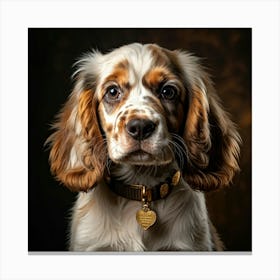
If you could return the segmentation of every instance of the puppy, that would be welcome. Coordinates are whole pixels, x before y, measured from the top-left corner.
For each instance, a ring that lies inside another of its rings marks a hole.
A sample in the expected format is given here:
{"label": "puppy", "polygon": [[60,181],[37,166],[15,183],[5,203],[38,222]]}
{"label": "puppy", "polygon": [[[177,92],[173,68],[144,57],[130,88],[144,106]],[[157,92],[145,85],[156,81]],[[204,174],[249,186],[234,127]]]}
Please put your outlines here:
{"label": "puppy", "polygon": [[168,50],[153,44],[144,45],[136,43],[121,47],[105,54],[95,51],[86,54],[77,64],[74,89],[54,124],[54,131],[47,141],[50,146],[50,160],[51,170],[58,180],[73,191],[80,193],[73,209],[70,236],[70,250],[77,251],[157,251],[161,250],[202,251],[222,250],[222,244],[208,216],[203,192],[220,189],[231,182],[235,172],[239,170],[238,161],[241,140],[236,128],[223,108],[208,75],[200,64],[198,59],[187,52]]}

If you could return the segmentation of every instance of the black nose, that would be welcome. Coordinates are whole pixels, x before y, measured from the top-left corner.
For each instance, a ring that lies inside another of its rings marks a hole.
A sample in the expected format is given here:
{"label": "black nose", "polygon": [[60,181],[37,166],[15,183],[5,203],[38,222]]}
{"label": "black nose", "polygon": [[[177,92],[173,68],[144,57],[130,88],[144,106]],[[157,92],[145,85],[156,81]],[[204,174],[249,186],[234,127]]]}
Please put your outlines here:
{"label": "black nose", "polygon": [[156,124],[150,120],[142,119],[132,119],[127,123],[126,128],[127,133],[133,138],[140,141],[145,139],[149,137],[154,131],[156,127]]}

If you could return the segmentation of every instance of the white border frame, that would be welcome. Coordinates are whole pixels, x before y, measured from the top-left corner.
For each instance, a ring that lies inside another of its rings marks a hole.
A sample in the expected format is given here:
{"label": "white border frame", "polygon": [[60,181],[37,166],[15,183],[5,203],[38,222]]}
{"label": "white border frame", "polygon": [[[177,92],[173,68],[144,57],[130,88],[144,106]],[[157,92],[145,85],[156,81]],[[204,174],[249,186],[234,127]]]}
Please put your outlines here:
{"label": "white border frame", "polygon": [[[279,4],[278,0],[260,1],[156,1],[56,1],[8,1],[1,1],[0,11],[1,73],[0,77],[1,97],[0,101],[1,141],[0,238],[0,279],[123,279],[243,279],[280,279],[279,236],[279,142],[279,33]],[[203,254],[173,255],[67,255],[29,255],[27,245],[27,135],[28,130],[27,119],[28,108],[27,95],[28,27],[114,27],[253,27],[253,213],[253,253],[248,255]]]}

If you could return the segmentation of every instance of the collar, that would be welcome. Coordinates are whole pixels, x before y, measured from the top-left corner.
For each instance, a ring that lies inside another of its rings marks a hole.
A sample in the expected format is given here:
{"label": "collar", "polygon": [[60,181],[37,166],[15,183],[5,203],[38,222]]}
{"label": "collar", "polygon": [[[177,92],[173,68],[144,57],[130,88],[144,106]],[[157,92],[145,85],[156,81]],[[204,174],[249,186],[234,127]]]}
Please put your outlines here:
{"label": "collar", "polygon": [[117,195],[121,196],[130,200],[143,201],[143,199],[149,202],[165,198],[171,193],[173,187],[177,186],[180,180],[181,175],[180,171],[173,170],[172,176],[167,177],[164,182],[159,183],[155,186],[151,187],[139,184],[130,184],[126,185],[112,179],[108,179],[107,183],[112,191],[116,193]]}

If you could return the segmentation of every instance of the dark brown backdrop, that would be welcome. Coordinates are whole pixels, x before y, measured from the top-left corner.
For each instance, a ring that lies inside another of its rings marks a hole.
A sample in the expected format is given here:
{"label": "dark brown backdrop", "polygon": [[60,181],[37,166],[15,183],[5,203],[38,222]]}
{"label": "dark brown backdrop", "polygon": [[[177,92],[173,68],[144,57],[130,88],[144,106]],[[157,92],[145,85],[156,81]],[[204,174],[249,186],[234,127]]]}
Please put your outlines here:
{"label": "dark brown backdrop", "polygon": [[29,102],[29,144],[28,148],[29,156],[29,220],[28,245],[29,251],[66,251],[66,239],[69,211],[76,196],[62,186],[55,182],[49,172],[48,159],[48,152],[44,151],[43,144],[49,134],[49,125],[69,94],[73,85],[70,77],[73,72],[72,65],[81,54],[93,48],[106,51],[124,44],[135,42],[148,43],[155,43],[170,49],[186,49],[201,57],[205,58],[204,63],[210,70],[218,92],[225,106],[232,115],[239,128],[243,143],[241,154],[241,173],[235,177],[234,184],[230,187],[221,191],[207,194],[207,202],[210,215],[228,250],[233,251],[251,251],[251,125],[251,29],[122,29],[29,29],[28,36],[28,80]]}

